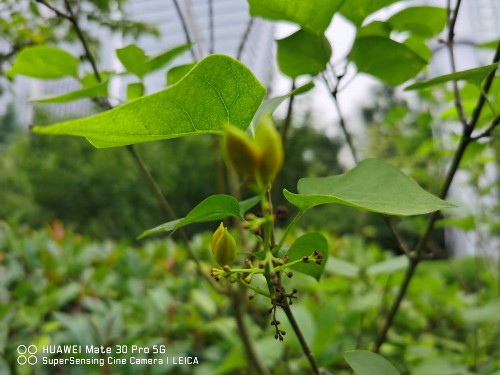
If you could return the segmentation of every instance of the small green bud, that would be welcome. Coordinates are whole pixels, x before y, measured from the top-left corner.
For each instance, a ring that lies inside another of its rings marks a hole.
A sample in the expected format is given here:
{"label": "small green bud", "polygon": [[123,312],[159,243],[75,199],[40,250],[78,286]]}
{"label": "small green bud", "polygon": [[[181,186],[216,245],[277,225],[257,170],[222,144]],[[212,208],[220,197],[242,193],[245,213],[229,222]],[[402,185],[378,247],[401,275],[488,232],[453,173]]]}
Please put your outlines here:
{"label": "small green bud", "polygon": [[211,247],[212,253],[214,253],[215,247],[215,245],[217,241],[220,237],[224,231],[225,227],[224,228],[223,222],[221,222],[218,228],[214,233],[212,238]]}
{"label": "small green bud", "polygon": [[284,153],[281,138],[275,127],[270,115],[265,115],[261,121],[257,129],[255,139],[262,156],[259,166],[259,174],[262,182],[267,185],[271,184],[282,167],[284,159]]}
{"label": "small green bud", "polygon": [[236,172],[241,175],[248,175],[253,176],[258,169],[261,158],[261,154],[254,140],[249,137],[240,129],[230,125],[226,127],[223,142],[224,155],[229,166]]}
{"label": "small green bud", "polygon": [[212,249],[215,259],[219,265],[224,266],[228,265],[229,266],[233,263],[236,257],[236,253],[237,249],[235,240],[225,227],[221,224],[217,230],[214,234],[212,244],[214,245]]}

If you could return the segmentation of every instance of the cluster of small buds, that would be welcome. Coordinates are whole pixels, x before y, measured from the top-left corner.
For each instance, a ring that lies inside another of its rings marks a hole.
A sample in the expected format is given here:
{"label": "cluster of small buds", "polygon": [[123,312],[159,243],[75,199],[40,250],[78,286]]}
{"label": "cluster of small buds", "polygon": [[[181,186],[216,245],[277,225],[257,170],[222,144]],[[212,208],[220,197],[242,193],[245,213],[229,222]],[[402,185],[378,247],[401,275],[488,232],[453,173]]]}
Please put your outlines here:
{"label": "cluster of small buds", "polygon": [[321,265],[323,260],[323,255],[317,250],[315,250],[311,256],[303,256],[302,261],[305,263],[309,263],[313,260],[316,264]]}
{"label": "cluster of small buds", "polygon": [[297,297],[294,294],[298,293],[297,289],[293,289],[292,293],[286,293],[283,287],[279,286],[275,289],[278,293],[277,298],[273,298],[271,301],[273,306],[268,309],[268,313],[273,315],[271,322],[271,326],[275,326],[275,339],[280,340],[278,341],[283,341],[285,336],[286,332],[279,327],[281,323],[276,317],[277,308],[287,303],[292,306],[292,299]]}

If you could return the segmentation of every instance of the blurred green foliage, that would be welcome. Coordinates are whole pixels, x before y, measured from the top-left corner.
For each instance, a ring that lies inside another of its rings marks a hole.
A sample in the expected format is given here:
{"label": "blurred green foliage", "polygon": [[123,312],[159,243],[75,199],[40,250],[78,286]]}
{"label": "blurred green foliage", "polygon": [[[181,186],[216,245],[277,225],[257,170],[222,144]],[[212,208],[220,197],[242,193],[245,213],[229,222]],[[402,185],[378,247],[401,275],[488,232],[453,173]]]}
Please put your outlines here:
{"label": "blurred green foliage", "polygon": [[[4,199],[0,209],[0,218],[9,222],[39,227],[58,219],[78,232],[102,239],[109,238],[133,239],[145,229],[167,221],[159,209],[132,160],[124,149],[96,150],[84,140],[71,137],[46,137],[23,132],[18,125],[9,125],[2,134],[5,143],[0,143],[0,193]],[[135,146],[138,150],[178,215],[183,216],[209,195],[217,193],[212,140],[207,136],[181,138]],[[288,144],[284,170],[275,187],[276,194],[284,188],[294,189],[299,178],[305,175],[318,176],[341,173],[336,158],[338,143],[309,126],[303,126],[291,130]],[[3,120],[4,124],[16,122],[9,113]],[[208,226],[202,225],[187,229],[190,234]],[[278,204],[286,202],[280,193],[281,200],[276,200]],[[37,115],[43,121],[43,112]]]}
{"label": "blurred green foliage", "polygon": [[[147,241],[140,247],[110,241],[96,242],[75,234],[56,222],[50,227],[37,231],[0,222],[0,374],[31,374],[29,367],[16,365],[17,345],[64,345],[137,345],[142,346],[165,345],[168,356],[198,356],[199,366],[150,366],[114,365],[103,369],[98,366],[59,366],[58,373],[75,374],[125,373],[130,374],[240,374],[247,365],[242,345],[231,312],[231,301],[210,289],[197,274],[184,249],[172,240]],[[500,370],[500,363],[491,359],[500,357],[499,305],[498,264],[482,258],[464,258],[455,260],[426,262],[418,271],[382,354],[404,374],[428,375],[431,368],[441,374],[497,374]],[[328,236],[330,255],[321,281],[296,273],[289,286],[299,288],[299,302],[292,307],[297,320],[310,343],[320,366],[335,374],[349,374],[350,370],[342,357],[343,351],[364,346],[374,341],[380,316],[396,292],[407,263],[406,257],[391,257],[375,243],[365,242],[361,236]],[[266,309],[267,301],[257,296],[249,305],[246,317],[251,323],[251,335],[256,341],[257,350],[274,374],[303,374],[308,365],[287,322],[282,325],[289,335],[282,345],[276,345]],[[207,272],[214,263],[209,248],[210,234],[204,233],[194,236],[191,245]],[[33,368],[37,374],[53,374],[56,368],[39,365]],[[49,355],[52,359],[66,356]]]}

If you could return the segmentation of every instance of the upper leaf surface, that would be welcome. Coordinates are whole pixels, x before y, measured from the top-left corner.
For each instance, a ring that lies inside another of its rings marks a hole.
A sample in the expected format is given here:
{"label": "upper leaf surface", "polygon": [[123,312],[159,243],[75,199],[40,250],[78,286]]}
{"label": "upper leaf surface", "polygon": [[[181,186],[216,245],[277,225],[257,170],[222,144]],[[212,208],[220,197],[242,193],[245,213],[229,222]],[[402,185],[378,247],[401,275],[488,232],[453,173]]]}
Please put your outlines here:
{"label": "upper leaf surface", "polygon": [[277,59],[280,70],[286,75],[292,78],[295,78],[301,75],[309,74],[314,76],[325,70],[326,66],[330,59],[332,54],[332,50],[328,40],[324,35],[317,35],[302,29],[283,39],[277,41]]}
{"label": "upper leaf surface", "polygon": [[441,84],[452,81],[464,80],[476,86],[480,86],[483,81],[486,77],[490,73],[497,68],[500,63],[493,64],[471,69],[457,72],[440,76],[423,82],[418,82],[408,86],[404,90],[413,90],[422,89],[435,86]]}
{"label": "upper leaf surface", "polygon": [[417,36],[424,38],[430,38],[440,33],[446,27],[446,9],[437,7],[423,6],[411,7],[405,9],[389,18],[387,22],[393,30],[400,31],[408,31]]}
{"label": "upper leaf surface", "polygon": [[367,16],[381,9],[394,3],[400,0],[349,0],[345,2],[340,11],[342,15],[352,22],[357,26],[361,25]]}
{"label": "upper leaf surface", "polygon": [[243,220],[243,214],[259,202],[257,196],[241,202],[239,202],[233,197],[228,195],[219,194],[208,197],[191,210],[185,218],[177,219],[163,224],[157,227],[147,230],[140,235],[139,239],[153,234],[167,231],[168,232],[176,230],[190,224],[204,222],[221,220],[231,216]]}
{"label": "upper leaf surface", "polygon": [[22,75],[35,78],[46,79],[58,79],[69,76],[77,77],[79,62],[77,58],[71,54],[59,48],[48,46],[25,47],[18,55],[12,67],[6,75],[12,77],[16,75]]}
{"label": "upper leaf surface", "polygon": [[68,121],[45,127],[35,126],[33,130],[39,133],[72,135],[85,137],[96,147],[100,148],[121,146],[137,143],[177,137],[193,134],[212,133],[221,134],[224,130],[224,125],[228,122],[244,130],[248,127],[265,94],[266,90],[246,67],[238,61],[225,55],[211,55],[201,61],[178,83],[164,90],[132,101],[124,105],[91,117]]}
{"label": "upper leaf surface", "polygon": [[260,17],[272,20],[281,20],[293,22],[298,24],[303,28],[317,34],[323,34],[328,27],[334,15],[340,8],[346,0],[268,0],[264,1],[260,0],[248,0],[250,8],[250,15]]}
{"label": "upper leaf surface", "polygon": [[321,265],[316,264],[315,262],[305,263],[301,263],[291,266],[290,268],[297,271],[311,276],[319,281],[328,260],[328,243],[325,237],[319,233],[308,233],[296,239],[286,254],[289,256],[289,260],[292,261],[300,259],[306,256],[310,256],[314,250],[318,250],[323,257]]}
{"label": "upper leaf surface", "polygon": [[378,78],[388,84],[394,86],[401,84],[414,77],[427,65],[427,61],[407,46],[403,44],[382,36],[365,36],[357,38],[348,58],[355,63],[359,71],[369,74]]}
{"label": "upper leaf surface", "polygon": [[344,358],[355,372],[359,375],[371,375],[375,374],[394,375],[400,375],[399,371],[387,360],[378,354],[362,350],[352,350],[344,353]]}
{"label": "upper leaf surface", "polygon": [[336,203],[385,214],[402,216],[423,214],[454,206],[425,191],[413,180],[391,165],[379,159],[368,159],[359,163],[356,167],[342,175],[320,178],[304,178],[298,181],[298,194],[292,194],[285,189],[284,193],[287,200],[304,211],[318,205]]}

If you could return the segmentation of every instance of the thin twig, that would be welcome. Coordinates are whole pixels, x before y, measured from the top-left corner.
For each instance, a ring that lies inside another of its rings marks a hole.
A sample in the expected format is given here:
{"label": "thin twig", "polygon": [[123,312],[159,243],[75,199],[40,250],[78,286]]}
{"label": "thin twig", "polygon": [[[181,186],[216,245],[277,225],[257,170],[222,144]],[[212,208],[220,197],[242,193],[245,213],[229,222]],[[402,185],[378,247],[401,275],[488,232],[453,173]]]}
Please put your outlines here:
{"label": "thin twig", "polygon": [[244,286],[241,286],[233,293],[232,297],[234,312],[234,314],[241,340],[242,340],[246,350],[245,351],[252,368],[255,369],[258,374],[263,375],[270,375],[270,373],[261,362],[257,353],[252,339],[245,322],[244,319],[246,311],[247,301],[246,294],[247,296],[247,288]]}
{"label": "thin twig", "polygon": [[303,353],[305,354],[315,375],[319,375],[320,373],[315,359],[313,354],[310,349],[292,312],[288,302],[285,297],[285,300],[282,306],[283,309],[296,335],[302,348]]}
{"label": "thin twig", "polygon": [[248,22],[248,23],[238,47],[236,55],[236,59],[241,60],[242,55],[247,41],[253,26],[254,21],[254,17],[251,17]]}
{"label": "thin twig", "polygon": [[46,0],[34,0],[37,2],[43,5],[52,11],[59,17],[68,20],[70,19],[70,16],[67,14],[61,11],[45,1]]}
{"label": "thin twig", "polygon": [[[456,63],[454,49],[454,39],[455,33],[454,31],[461,3],[461,0],[457,0],[455,8],[451,10],[450,0],[448,0],[448,6],[447,10],[448,16],[448,34],[447,38],[446,43],[449,53],[450,63],[451,69],[451,73],[456,73]],[[455,106],[457,110],[460,120],[463,126],[467,126],[468,123],[464,108],[463,103],[458,85],[458,82],[454,79],[453,84],[454,98]]]}
{"label": "thin twig", "polygon": [[190,36],[190,35],[186,20],[179,5],[178,0],[173,0],[174,5],[180,21],[181,21],[182,28],[185,36],[186,43],[190,44],[191,45],[190,52],[194,61],[198,61],[195,50],[194,45]]}
{"label": "thin twig", "polygon": [[500,123],[500,116],[497,116],[492,122],[489,127],[479,134],[475,136],[471,136],[471,139],[474,140],[479,140],[479,139],[492,136],[493,132],[495,129]]}
{"label": "thin twig", "polygon": [[209,0],[208,2],[209,16],[209,54],[213,54],[215,49],[215,34],[214,17],[214,13],[213,0]]}
{"label": "thin twig", "polygon": [[[351,134],[348,132],[346,124],[345,119],[341,110],[337,96],[337,92],[338,84],[332,88],[328,80],[325,75],[322,75],[323,80],[328,88],[333,101],[336,108],[337,113],[339,117],[339,123],[352,156],[356,164],[358,163],[358,159],[356,151],[353,143]],[[337,80],[340,82],[340,79]]]}
{"label": "thin twig", "polygon": [[[289,99],[288,107],[286,116],[283,122],[282,128],[281,131],[281,135],[283,146],[287,145],[286,144],[287,137],[292,120],[293,108],[294,101],[295,95],[291,95]],[[295,79],[293,80],[292,81],[291,92],[293,92],[294,91],[296,87],[296,83]]]}
{"label": "thin twig", "polygon": [[400,248],[404,253],[406,256],[411,257],[411,250],[398,231],[394,224],[393,220],[389,216],[385,215],[383,215],[383,217],[388,227],[396,240],[397,241]]}

